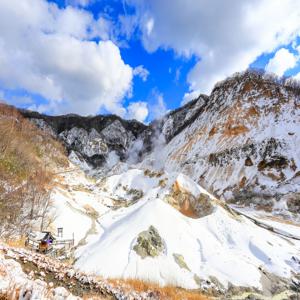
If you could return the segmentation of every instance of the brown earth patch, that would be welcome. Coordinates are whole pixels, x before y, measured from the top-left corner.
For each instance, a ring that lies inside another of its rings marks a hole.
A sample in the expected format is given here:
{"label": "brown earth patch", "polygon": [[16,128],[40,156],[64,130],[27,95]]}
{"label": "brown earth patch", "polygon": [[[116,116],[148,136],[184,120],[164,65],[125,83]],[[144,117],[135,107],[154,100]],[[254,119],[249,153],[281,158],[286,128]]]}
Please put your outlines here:
{"label": "brown earth patch", "polygon": [[216,134],[218,131],[218,130],[215,126],[213,127],[212,127],[211,131],[210,129],[208,136],[209,134],[209,138]]}
{"label": "brown earth patch", "polygon": [[241,124],[239,125],[227,125],[224,130],[223,133],[225,136],[234,136],[242,134],[248,132],[249,130],[245,125]]}
{"label": "brown earth patch", "polygon": [[288,166],[288,159],[284,157],[280,156],[273,156],[272,158],[266,159],[261,160],[258,165],[258,170],[261,171],[262,171],[267,168],[274,168],[278,170],[285,168]]}
{"label": "brown earth patch", "polygon": [[257,111],[255,107],[252,106],[251,109],[250,107],[246,114],[246,116],[248,116],[255,117],[260,115],[258,111]]}
{"label": "brown earth patch", "polygon": [[177,181],[176,181],[173,186],[171,194],[167,198],[167,202],[170,204],[184,215],[191,218],[198,218],[203,217],[212,213],[213,207],[211,198],[207,195],[202,193],[197,198],[187,191],[181,187]]}

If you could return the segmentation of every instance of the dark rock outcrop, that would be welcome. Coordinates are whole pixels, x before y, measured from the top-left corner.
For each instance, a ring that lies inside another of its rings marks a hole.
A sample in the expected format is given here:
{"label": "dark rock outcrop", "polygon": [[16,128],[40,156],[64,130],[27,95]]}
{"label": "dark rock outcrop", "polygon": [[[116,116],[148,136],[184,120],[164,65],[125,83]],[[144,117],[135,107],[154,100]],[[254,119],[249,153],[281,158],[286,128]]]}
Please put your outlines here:
{"label": "dark rock outcrop", "polygon": [[120,160],[125,160],[127,151],[132,143],[147,129],[147,126],[135,120],[126,120],[114,115],[99,115],[92,117],[84,117],[72,114],[59,116],[50,116],[26,110],[21,110],[22,115],[32,121],[39,127],[50,132],[59,139],[63,141],[69,153],[73,151],[91,165],[91,167],[101,167],[106,161],[107,157],[110,152],[115,151]]}

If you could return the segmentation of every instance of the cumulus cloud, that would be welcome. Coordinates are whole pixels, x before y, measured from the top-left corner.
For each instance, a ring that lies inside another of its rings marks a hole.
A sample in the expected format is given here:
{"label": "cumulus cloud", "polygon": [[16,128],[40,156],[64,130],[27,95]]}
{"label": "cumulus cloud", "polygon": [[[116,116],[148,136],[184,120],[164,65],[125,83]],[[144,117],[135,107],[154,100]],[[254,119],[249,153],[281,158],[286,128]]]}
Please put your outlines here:
{"label": "cumulus cloud", "polygon": [[295,55],[287,49],[283,48],[282,48],[277,51],[272,59],[271,58],[265,68],[267,72],[275,73],[279,76],[283,76],[286,71],[296,66],[298,58],[298,55]]}
{"label": "cumulus cloud", "polygon": [[47,99],[48,103],[36,107],[39,111],[44,110],[57,113],[73,112],[83,114],[92,114],[103,108],[109,112],[123,115],[127,112],[122,105],[122,98],[131,91],[132,85],[133,70],[130,66],[125,64],[120,54],[119,48],[111,41],[100,41],[96,43],[90,39],[100,34],[95,30],[98,22],[86,11],[71,7],[60,9],[56,4],[41,0],[1,0],[0,5],[0,86],[4,89],[23,89],[33,94],[37,94]]}
{"label": "cumulus cloud", "polygon": [[209,93],[214,83],[235,72],[246,69],[255,59],[263,53],[272,52],[281,45],[289,44],[300,32],[300,24],[299,20],[300,2],[293,0],[231,0],[227,1],[219,0],[201,0],[197,1],[191,0],[154,0],[150,1],[144,0],[127,0],[127,4],[134,6],[136,10],[137,25],[141,30],[144,47],[151,52],[159,48],[174,49],[177,54],[187,57],[194,55],[199,59],[187,78],[191,92],[195,91],[205,93]]}
{"label": "cumulus cloud", "polygon": [[149,111],[148,112],[148,107],[146,102],[141,102],[134,102],[130,103],[127,109],[128,109],[127,116],[128,119],[135,119],[141,122],[144,122],[148,115]]}
{"label": "cumulus cloud", "polygon": [[145,82],[145,80],[146,82],[149,75],[149,71],[145,68],[144,67],[143,65],[140,65],[135,68],[134,67],[133,74],[133,75],[138,76]]}

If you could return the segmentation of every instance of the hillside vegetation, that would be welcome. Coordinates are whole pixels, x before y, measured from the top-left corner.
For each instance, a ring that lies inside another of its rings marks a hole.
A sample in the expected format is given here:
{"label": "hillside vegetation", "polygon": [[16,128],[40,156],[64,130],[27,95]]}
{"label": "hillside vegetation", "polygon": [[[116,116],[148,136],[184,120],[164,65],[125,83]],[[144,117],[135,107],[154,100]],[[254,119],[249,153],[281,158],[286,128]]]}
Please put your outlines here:
{"label": "hillside vegetation", "polygon": [[20,115],[18,111],[14,108],[0,103],[0,235],[4,238],[16,234],[21,235],[29,229],[32,221],[40,221],[42,227],[50,205],[49,189],[53,175],[52,170],[67,163],[63,146],[46,133],[41,131],[30,122]]}

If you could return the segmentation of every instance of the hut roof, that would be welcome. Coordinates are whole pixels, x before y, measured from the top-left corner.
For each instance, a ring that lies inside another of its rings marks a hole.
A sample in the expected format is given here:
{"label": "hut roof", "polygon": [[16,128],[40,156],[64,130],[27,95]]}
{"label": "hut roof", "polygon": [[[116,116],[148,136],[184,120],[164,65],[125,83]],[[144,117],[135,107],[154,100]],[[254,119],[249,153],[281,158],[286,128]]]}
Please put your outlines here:
{"label": "hut roof", "polygon": [[33,231],[35,232],[30,232],[29,237],[30,237],[38,241],[41,241],[49,238],[49,237],[54,240],[55,239],[56,239],[54,235],[51,232],[47,231]]}

